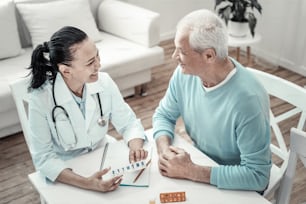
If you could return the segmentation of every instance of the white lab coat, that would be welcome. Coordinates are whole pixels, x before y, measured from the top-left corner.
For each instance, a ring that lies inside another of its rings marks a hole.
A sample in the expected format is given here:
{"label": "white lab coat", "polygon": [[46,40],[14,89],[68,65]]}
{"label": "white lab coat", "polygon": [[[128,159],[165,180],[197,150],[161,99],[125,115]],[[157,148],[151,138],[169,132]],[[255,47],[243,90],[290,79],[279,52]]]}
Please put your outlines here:
{"label": "white lab coat", "polygon": [[[67,168],[64,161],[94,148],[98,145],[104,142],[108,128],[109,122],[112,122],[117,131],[121,134],[126,142],[136,138],[141,138],[145,139],[144,130],[141,124],[130,107],[124,101],[118,88],[108,74],[104,73],[99,73],[99,78],[97,82],[86,84],[85,118],[64,81],[60,73],[58,73],[55,82],[54,88],[57,105],[62,106],[66,111],[69,116],[69,120],[61,109],[56,110],[56,129],[52,117],[52,110],[55,106],[52,94],[52,85],[48,80],[41,88],[32,90],[29,105],[30,143],[30,150],[35,167],[45,176],[53,182],[62,170]],[[104,118],[108,122],[104,127],[100,126],[97,122],[100,117],[100,110],[98,100],[96,93],[100,94],[101,103],[103,111]]]}

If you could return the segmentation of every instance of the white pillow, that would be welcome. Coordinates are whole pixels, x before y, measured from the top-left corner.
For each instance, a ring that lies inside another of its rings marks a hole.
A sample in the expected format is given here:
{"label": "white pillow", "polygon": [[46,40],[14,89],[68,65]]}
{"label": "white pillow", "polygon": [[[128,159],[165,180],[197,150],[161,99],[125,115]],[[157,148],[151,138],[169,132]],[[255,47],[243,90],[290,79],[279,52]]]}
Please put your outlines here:
{"label": "white pillow", "polygon": [[15,13],[15,8],[13,3],[12,0],[1,0],[0,3],[0,30],[1,28],[0,37],[0,59],[11,57],[15,56],[21,53],[22,50],[19,37]]}
{"label": "white pillow", "polygon": [[90,9],[90,6],[88,0],[65,0],[61,1],[44,2],[36,3],[17,3],[16,5],[30,33],[32,40],[32,46],[35,47],[39,44],[49,40],[53,33],[65,26],[72,26],[77,27],[87,33],[87,34],[92,40],[97,41],[101,40],[101,36],[98,29],[95,21]]}

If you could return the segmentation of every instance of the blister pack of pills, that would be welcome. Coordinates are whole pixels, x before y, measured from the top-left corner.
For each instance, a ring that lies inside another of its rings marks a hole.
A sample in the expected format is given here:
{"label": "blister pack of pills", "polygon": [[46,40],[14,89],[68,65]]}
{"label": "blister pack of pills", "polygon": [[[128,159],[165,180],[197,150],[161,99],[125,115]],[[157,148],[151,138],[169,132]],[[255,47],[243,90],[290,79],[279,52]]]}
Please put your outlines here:
{"label": "blister pack of pills", "polygon": [[168,192],[166,193],[160,193],[160,202],[162,203],[177,202],[181,202],[186,201],[186,196],[185,192]]}

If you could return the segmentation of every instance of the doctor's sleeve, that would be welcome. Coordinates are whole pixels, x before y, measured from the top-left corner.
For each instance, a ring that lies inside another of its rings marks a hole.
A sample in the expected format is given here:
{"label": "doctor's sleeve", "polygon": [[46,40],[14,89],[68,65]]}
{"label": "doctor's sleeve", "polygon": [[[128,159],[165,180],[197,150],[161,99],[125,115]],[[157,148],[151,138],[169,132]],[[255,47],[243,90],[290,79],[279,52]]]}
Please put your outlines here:
{"label": "doctor's sleeve", "polygon": [[40,171],[42,175],[43,175],[52,181],[55,181],[61,171],[67,168],[64,163],[53,150],[53,143],[51,134],[49,124],[47,120],[46,107],[43,103],[44,98],[35,92],[31,94],[29,105],[29,130],[30,128],[29,135],[29,147],[32,157],[34,165],[37,171]]}
{"label": "doctor's sleeve", "polygon": [[115,127],[118,132],[118,133],[122,135],[126,143],[127,143],[131,140],[136,138],[140,138],[146,140],[144,129],[139,119],[137,119],[135,114],[134,112],[130,107],[124,100],[121,94],[119,89],[115,83],[111,78],[109,75],[107,75],[109,83],[108,82],[108,87],[111,93],[111,102],[112,116],[111,121],[112,123]]}

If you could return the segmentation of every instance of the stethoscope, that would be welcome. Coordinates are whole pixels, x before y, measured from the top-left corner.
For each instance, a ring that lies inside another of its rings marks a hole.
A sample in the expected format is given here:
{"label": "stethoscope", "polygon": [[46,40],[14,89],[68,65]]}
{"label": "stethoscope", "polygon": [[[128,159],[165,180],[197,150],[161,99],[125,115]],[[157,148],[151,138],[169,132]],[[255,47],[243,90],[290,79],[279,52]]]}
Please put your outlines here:
{"label": "stethoscope", "polygon": [[97,121],[97,122],[100,126],[105,127],[106,123],[106,121],[104,117],[103,111],[100,98],[100,94],[98,93],[96,93],[98,100],[98,102],[100,110],[100,117]]}
{"label": "stethoscope", "polygon": [[[63,106],[57,105],[57,103],[55,97],[55,93],[54,89],[55,85],[55,80],[52,86],[52,97],[55,105],[52,110],[52,118],[54,125],[55,123],[55,128],[57,132],[58,140],[59,138],[59,136],[58,131],[56,125],[56,118],[55,114],[57,109],[58,109],[62,110],[64,114],[68,119],[70,123],[72,129],[74,130],[72,127],[70,118],[68,113]],[[104,117],[102,106],[100,98],[100,94],[98,93],[96,93],[100,110],[100,116],[97,121],[97,122],[101,127],[105,127],[107,123],[106,119]],[[74,143],[70,144],[66,144],[65,142],[65,145],[69,146],[68,150],[69,149],[73,148],[77,143],[77,137],[75,133],[75,131],[74,134]]]}

